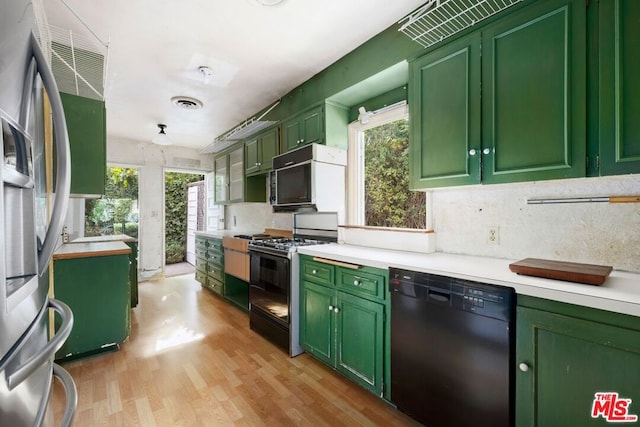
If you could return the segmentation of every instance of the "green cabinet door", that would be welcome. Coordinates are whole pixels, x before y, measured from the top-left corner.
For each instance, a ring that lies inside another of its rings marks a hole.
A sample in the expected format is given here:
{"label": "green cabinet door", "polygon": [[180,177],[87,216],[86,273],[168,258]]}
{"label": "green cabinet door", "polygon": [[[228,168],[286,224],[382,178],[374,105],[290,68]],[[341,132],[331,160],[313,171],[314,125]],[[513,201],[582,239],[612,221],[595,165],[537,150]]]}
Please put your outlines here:
{"label": "green cabinet door", "polygon": [[214,159],[214,195],[216,204],[220,204],[228,202],[228,182],[229,178],[228,173],[228,169],[229,155],[220,155]]}
{"label": "green cabinet door", "polygon": [[599,51],[600,55],[599,72],[599,115],[600,175],[640,173],[640,56],[638,52],[638,42],[640,38],[640,2],[633,0],[604,0],[599,2],[600,13],[599,22]]}
{"label": "green cabinet door", "polygon": [[578,177],[586,174],[586,8],[583,0],[569,0],[564,2],[552,1],[538,3],[491,24],[482,30],[482,179],[484,183],[495,183]]}
{"label": "green cabinet door", "polygon": [[330,288],[305,281],[301,282],[300,297],[300,339],[302,347],[313,356],[326,363],[333,366],[335,363],[335,356],[334,351],[335,345],[334,322],[334,299],[335,291]]}
{"label": "green cabinet door", "polygon": [[410,188],[415,189],[455,185],[474,184],[480,181],[480,35],[475,34],[438,49],[413,62],[411,66],[411,90],[409,94],[410,136]]}
{"label": "green cabinet door", "polygon": [[338,291],[336,322],[336,366],[338,370],[354,381],[378,395],[382,395],[383,386],[384,312],[383,304],[370,301]]}
{"label": "green cabinet door", "polygon": [[286,151],[290,151],[297,148],[300,144],[301,134],[300,117],[295,117],[286,121],[282,123],[283,146]]}
{"label": "green cabinet door", "polygon": [[517,427],[536,426],[542,427],[597,426],[611,425],[605,418],[608,413],[605,401],[598,403],[600,409],[596,413],[596,418],[591,418],[596,393],[617,393],[620,399],[631,399],[629,414],[640,415],[640,319],[638,319],[638,331],[525,307],[517,307],[516,368],[516,423]]}
{"label": "green cabinet door", "polygon": [[74,194],[103,195],[105,191],[106,161],[106,117],[105,102],[64,93],[60,93],[65,115],[69,138],[71,158],[71,185],[70,192]]}
{"label": "green cabinet door", "polygon": [[299,146],[302,146],[313,143],[324,143],[324,111],[323,107],[318,107],[302,115],[301,121],[302,137]]}
{"label": "green cabinet door", "polygon": [[259,163],[260,159],[259,146],[259,140],[257,137],[245,142],[245,174],[248,175],[259,171],[260,169]]}
{"label": "green cabinet door", "polygon": [[272,168],[272,159],[279,154],[279,132],[277,127],[272,129],[261,135],[260,140],[259,172],[269,172]]}

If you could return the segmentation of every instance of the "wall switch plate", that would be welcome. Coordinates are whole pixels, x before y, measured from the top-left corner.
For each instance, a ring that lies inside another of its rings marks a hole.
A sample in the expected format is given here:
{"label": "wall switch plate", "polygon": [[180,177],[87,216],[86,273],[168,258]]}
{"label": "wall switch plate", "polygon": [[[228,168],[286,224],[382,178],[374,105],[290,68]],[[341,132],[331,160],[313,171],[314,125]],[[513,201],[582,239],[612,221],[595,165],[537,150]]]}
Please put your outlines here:
{"label": "wall switch plate", "polygon": [[495,245],[499,244],[499,227],[497,226],[489,226],[487,229],[487,243]]}

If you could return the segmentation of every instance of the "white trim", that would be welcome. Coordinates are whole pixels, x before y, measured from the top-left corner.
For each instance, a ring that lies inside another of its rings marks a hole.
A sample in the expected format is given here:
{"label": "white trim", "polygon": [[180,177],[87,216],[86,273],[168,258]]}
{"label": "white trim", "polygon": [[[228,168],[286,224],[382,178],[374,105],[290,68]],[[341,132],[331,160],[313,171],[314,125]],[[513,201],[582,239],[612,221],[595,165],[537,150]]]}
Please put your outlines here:
{"label": "white trim", "polygon": [[408,119],[408,107],[405,102],[394,108],[385,107],[374,112],[368,122],[364,124],[359,121],[352,122],[348,126],[348,152],[347,175],[347,219],[346,223],[349,225],[365,225],[364,212],[364,163],[362,158],[364,154],[362,148],[363,143],[364,131],[395,121],[403,119]]}

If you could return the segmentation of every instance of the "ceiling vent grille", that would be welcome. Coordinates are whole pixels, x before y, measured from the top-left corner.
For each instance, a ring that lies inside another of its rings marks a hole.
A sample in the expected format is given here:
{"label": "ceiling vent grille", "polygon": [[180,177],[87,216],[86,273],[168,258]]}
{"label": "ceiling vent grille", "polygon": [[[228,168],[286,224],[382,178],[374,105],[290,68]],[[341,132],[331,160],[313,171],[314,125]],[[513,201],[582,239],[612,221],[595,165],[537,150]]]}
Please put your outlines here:
{"label": "ceiling vent grille", "polygon": [[523,0],[430,0],[426,4],[398,22],[401,26],[399,30],[425,48],[433,45],[490,17]]}
{"label": "ceiling vent grille", "polygon": [[62,92],[98,100],[104,100],[105,83],[109,42],[103,42],[63,0],[59,0],[70,14],[70,22],[84,30],[74,31],[48,25],[40,0],[34,2],[38,28],[35,32],[40,43],[48,58],[58,89]]}

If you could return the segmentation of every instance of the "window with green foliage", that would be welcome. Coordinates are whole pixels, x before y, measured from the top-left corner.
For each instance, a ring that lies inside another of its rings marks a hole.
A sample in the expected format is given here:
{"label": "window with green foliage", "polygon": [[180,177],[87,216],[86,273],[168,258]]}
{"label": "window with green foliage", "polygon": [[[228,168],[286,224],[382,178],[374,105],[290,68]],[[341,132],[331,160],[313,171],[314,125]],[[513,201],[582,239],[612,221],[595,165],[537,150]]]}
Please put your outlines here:
{"label": "window with green foliage", "polygon": [[85,199],[85,236],[94,236],[116,234],[125,234],[137,238],[138,234],[138,170],[134,168],[108,167],[105,179],[105,197],[98,199]]}
{"label": "window with green foliage", "polygon": [[368,119],[350,124],[349,183],[348,207],[350,224],[376,227],[422,229],[426,228],[426,198],[424,192],[409,191],[409,163],[408,159],[409,137],[408,111],[405,104],[373,114],[369,113]]}

